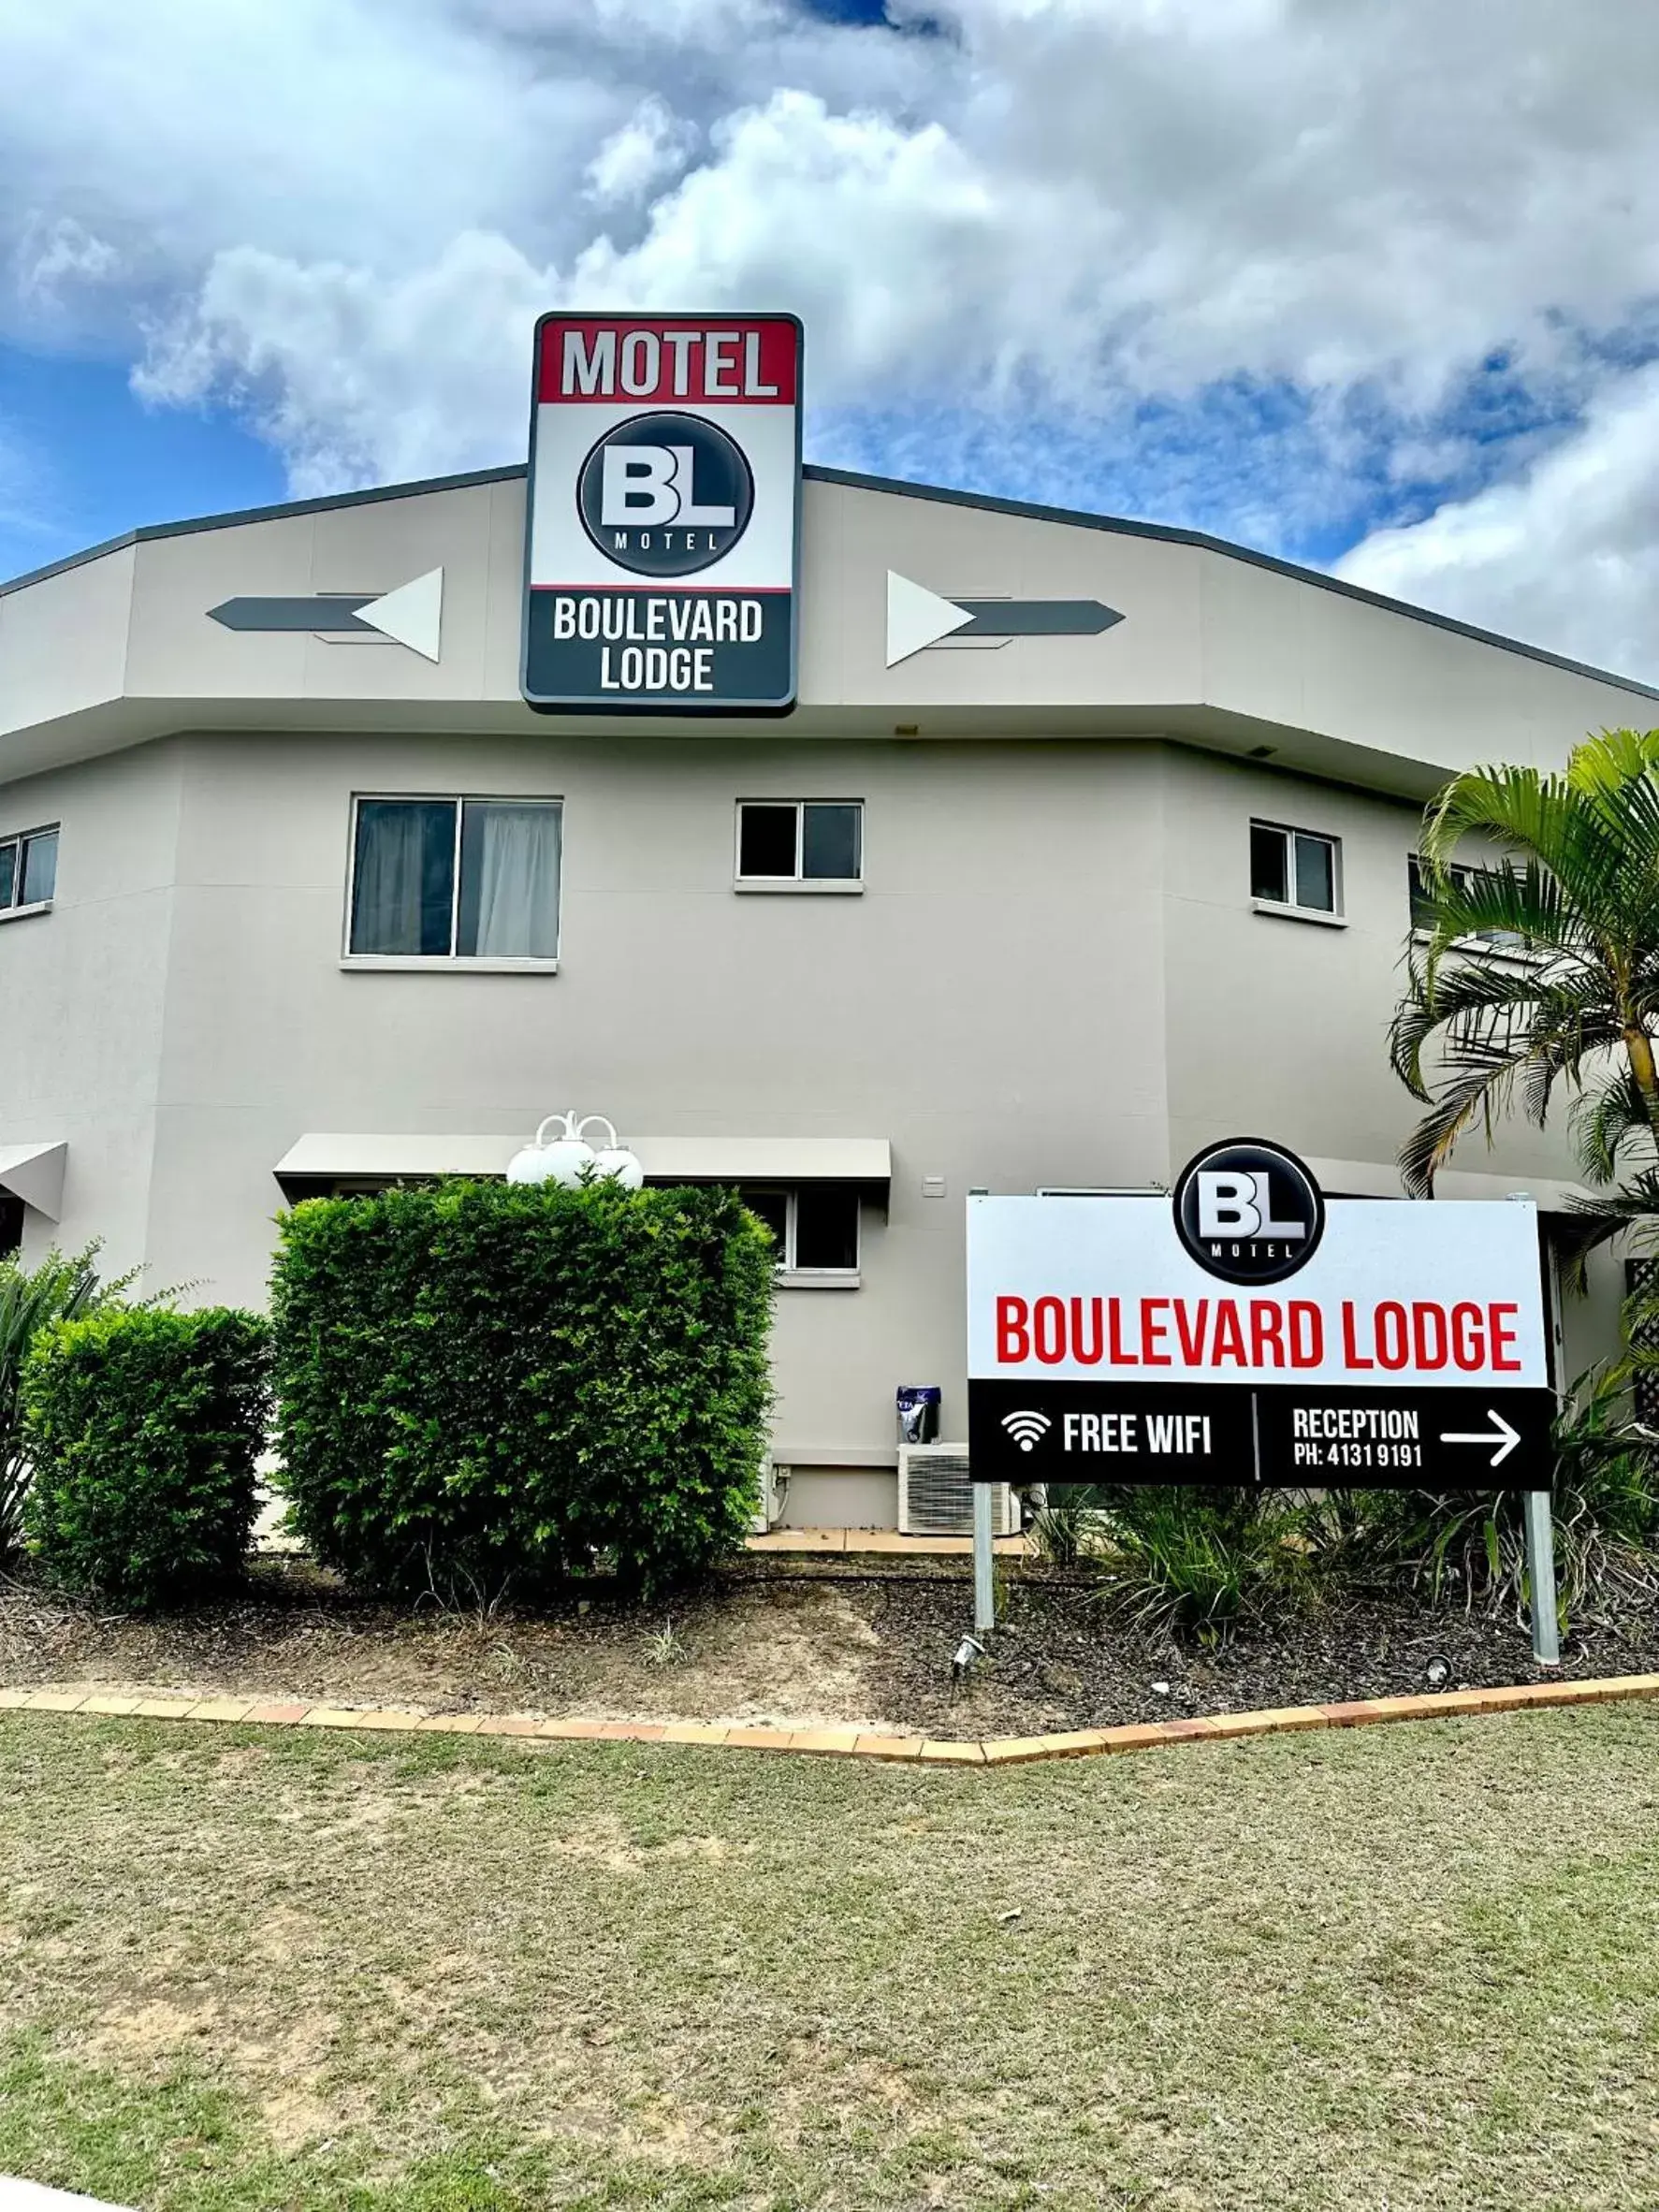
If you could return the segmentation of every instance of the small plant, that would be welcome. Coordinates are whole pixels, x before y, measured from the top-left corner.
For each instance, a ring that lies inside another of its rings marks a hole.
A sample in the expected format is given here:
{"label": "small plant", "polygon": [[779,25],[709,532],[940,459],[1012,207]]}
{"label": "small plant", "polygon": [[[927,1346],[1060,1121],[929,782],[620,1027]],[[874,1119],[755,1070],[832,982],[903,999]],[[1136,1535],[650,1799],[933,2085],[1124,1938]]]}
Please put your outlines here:
{"label": "small plant", "polygon": [[25,1515],[28,1538],[47,1577],[65,1587],[141,1609],[179,1602],[235,1575],[245,1558],[256,1508],[255,1461],[262,1446],[269,1406],[267,1330],[260,1317],[226,1308],[186,1313],[154,1307],[111,1308],[53,1325],[35,1341],[21,1383],[26,1448],[34,1473]]}
{"label": "small plant", "polygon": [[1031,1522],[1031,1534],[1040,1554],[1057,1565],[1072,1566],[1109,1547],[1112,1524],[1109,1515],[1098,1505],[1093,1486],[1070,1485],[1053,1487]]}
{"label": "small plant", "polygon": [[78,1254],[66,1256],[53,1248],[30,1271],[15,1254],[0,1260],[0,1565],[16,1555],[22,1543],[24,1497],[29,1476],[22,1432],[20,1396],[24,1364],[32,1346],[52,1323],[72,1319],[120,1302],[137,1277],[138,1270],[102,1284],[94,1264],[99,1248],[95,1242]]}
{"label": "small plant", "polygon": [[645,1654],[647,1664],[657,1668],[668,1668],[683,1665],[691,1656],[689,1646],[675,1629],[670,1620],[662,1628],[647,1636]]}

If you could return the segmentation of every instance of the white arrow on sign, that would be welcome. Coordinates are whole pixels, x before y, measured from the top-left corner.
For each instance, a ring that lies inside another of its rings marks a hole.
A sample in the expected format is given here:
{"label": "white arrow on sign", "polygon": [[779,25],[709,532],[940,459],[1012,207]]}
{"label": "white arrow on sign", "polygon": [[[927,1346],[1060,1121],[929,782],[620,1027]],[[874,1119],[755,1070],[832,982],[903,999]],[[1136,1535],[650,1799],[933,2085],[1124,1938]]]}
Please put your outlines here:
{"label": "white arrow on sign", "polygon": [[1492,1408],[1488,1408],[1488,1417],[1494,1424],[1493,1431],[1474,1433],[1442,1433],[1438,1441],[1445,1443],[1462,1443],[1497,1446],[1490,1463],[1492,1467],[1498,1467],[1521,1441],[1521,1433]]}

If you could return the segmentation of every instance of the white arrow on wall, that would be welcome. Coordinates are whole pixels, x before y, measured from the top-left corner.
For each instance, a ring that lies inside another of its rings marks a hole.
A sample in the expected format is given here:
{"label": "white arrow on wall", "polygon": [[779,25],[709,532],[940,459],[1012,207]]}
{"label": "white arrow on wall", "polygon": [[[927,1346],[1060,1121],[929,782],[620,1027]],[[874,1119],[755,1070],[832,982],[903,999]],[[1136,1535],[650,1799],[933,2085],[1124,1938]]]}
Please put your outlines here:
{"label": "white arrow on wall", "polygon": [[1013,637],[1095,636],[1125,619],[1121,612],[1095,600],[949,599],[895,572],[887,571],[886,666],[891,667],[916,653],[955,636],[961,642],[1006,641]]}
{"label": "white arrow on wall", "polygon": [[359,636],[373,632],[434,662],[440,660],[444,572],[440,567],[382,595],[329,593],[290,597],[237,597],[209,610],[210,618],[235,632],[301,632],[325,637]]}

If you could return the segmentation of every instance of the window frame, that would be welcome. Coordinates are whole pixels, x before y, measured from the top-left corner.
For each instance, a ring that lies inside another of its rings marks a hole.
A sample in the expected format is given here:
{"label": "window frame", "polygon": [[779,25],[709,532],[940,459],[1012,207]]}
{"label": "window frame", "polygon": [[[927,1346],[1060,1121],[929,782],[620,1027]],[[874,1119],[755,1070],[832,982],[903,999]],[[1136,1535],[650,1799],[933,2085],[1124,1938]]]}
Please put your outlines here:
{"label": "window frame", "polygon": [[53,872],[53,891],[48,897],[24,902],[21,895],[26,877],[28,848],[36,841],[50,836],[55,842],[61,839],[61,821],[39,823],[30,828],[0,835],[0,855],[9,851],[13,854],[12,896],[0,905],[0,924],[50,912],[56,901],[56,862]]}
{"label": "window frame", "polygon": [[[348,971],[551,974],[559,971],[563,940],[564,846],[563,834],[564,797],[560,794],[363,790],[350,793],[341,968]],[[454,814],[449,941],[451,949],[446,954],[356,953],[352,949],[359,809],[364,803],[449,805]],[[461,896],[461,849],[465,807],[493,805],[550,808],[558,817],[558,890],[554,920],[555,940],[560,951],[550,957],[531,955],[463,954],[457,953]]]}
{"label": "window frame", "polygon": [[863,1196],[856,1185],[837,1186],[848,1190],[853,1209],[853,1265],[845,1269],[804,1268],[797,1264],[798,1202],[803,1186],[779,1183],[755,1183],[739,1186],[742,1201],[748,1206],[752,1196],[781,1198],[785,1201],[785,1245],[773,1265],[779,1287],[827,1288],[859,1288],[862,1278],[863,1254]]}
{"label": "window frame", "polygon": [[[1342,838],[1336,835],[1305,828],[1297,824],[1251,816],[1248,826],[1252,838],[1259,830],[1280,836],[1286,841],[1286,884],[1288,896],[1281,901],[1259,895],[1251,887],[1251,902],[1254,911],[1338,927],[1346,926]],[[1295,895],[1297,876],[1295,841],[1301,837],[1325,846],[1330,850],[1332,905],[1328,909],[1301,902]]]}
{"label": "window frame", "polygon": [[[734,811],[734,889],[739,894],[861,895],[865,888],[866,806],[863,798],[821,795],[810,797],[750,793],[736,799]],[[807,877],[803,875],[806,811],[809,807],[850,808],[858,815],[858,873],[851,877]],[[742,866],[743,818],[747,808],[793,808],[795,816],[794,873],[789,877],[745,875]]]}

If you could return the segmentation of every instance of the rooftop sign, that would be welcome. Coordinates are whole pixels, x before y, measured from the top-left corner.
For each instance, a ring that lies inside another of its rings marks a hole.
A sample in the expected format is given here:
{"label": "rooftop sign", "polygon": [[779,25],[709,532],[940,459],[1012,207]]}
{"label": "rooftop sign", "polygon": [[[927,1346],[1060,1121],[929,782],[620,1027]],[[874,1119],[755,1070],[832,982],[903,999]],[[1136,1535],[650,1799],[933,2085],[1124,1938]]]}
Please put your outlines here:
{"label": "rooftop sign", "polygon": [[968,1212],[969,1446],[975,1478],[1060,1482],[1259,1484],[1282,1487],[1548,1488],[1553,1395],[1549,1387],[1536,1212],[1530,1203],[1325,1200],[1305,1165],[1273,1144],[1242,1140],[1198,1156],[1168,1196],[970,1199]]}
{"label": "rooftop sign", "polygon": [[795,703],[802,330],[794,316],[666,317],[547,314],[537,323],[528,507],[522,686],[527,703],[543,711],[699,714],[786,713]]}

